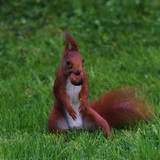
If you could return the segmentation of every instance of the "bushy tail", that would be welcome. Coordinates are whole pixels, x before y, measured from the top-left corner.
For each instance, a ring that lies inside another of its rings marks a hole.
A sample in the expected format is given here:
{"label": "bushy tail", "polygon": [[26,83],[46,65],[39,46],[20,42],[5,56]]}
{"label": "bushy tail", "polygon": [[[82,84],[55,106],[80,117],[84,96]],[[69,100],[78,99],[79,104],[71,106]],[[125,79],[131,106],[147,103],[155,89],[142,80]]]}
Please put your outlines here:
{"label": "bushy tail", "polygon": [[107,93],[101,97],[96,101],[92,103],[91,104],[91,108],[93,109],[106,120],[109,124],[111,128],[117,128],[121,127],[126,123],[131,122],[135,122],[138,120],[149,120],[153,118],[153,116],[151,112],[151,109],[149,108],[147,103],[145,99],[143,98],[138,98],[136,94],[136,91],[129,88],[123,88],[125,89],[121,89],[113,90]]}

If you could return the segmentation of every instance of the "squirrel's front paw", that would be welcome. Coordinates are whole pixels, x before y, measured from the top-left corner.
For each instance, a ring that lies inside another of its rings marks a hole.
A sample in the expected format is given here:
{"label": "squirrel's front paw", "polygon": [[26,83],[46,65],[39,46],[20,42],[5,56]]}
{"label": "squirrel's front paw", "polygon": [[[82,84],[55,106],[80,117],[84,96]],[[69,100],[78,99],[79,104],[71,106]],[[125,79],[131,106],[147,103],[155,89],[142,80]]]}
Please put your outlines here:
{"label": "squirrel's front paw", "polygon": [[76,113],[73,109],[70,113],[69,111],[70,116],[74,119],[72,120],[76,120],[77,116],[76,118]]}
{"label": "squirrel's front paw", "polygon": [[86,108],[87,107],[83,105],[82,107],[80,104],[80,107],[78,109],[81,116],[84,114]]}
{"label": "squirrel's front paw", "polygon": [[85,99],[80,99],[80,105],[78,109],[81,116],[83,115],[85,111],[87,106],[88,106],[88,101],[83,100]]}

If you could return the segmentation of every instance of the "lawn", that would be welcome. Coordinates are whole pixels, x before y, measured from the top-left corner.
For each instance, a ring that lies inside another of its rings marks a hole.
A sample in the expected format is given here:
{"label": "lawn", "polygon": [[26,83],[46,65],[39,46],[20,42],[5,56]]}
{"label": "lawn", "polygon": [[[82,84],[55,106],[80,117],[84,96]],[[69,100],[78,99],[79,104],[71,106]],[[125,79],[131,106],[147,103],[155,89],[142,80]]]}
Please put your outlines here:
{"label": "lawn", "polygon": [[[76,1],[68,0],[57,0],[51,1],[35,0],[7,1],[2,0],[0,7],[0,128],[0,160],[29,159],[62,160],[67,159],[101,160],[105,159],[114,160],[158,160],[160,156],[160,52],[160,4],[159,0],[118,0],[99,0],[95,1],[87,0]],[[60,65],[64,46],[64,31],[70,32],[75,38],[78,44],[81,54],[85,60],[85,67],[89,78],[90,94],[90,99],[93,100],[97,98],[105,92],[113,89],[128,86],[139,89],[139,95],[145,95],[154,111],[154,119],[148,123],[140,122],[136,124],[132,124],[120,130],[112,130],[113,137],[112,141],[107,140],[99,130],[93,133],[86,131],[73,131],[61,136],[50,135],[47,126],[48,117],[54,101],[52,89],[57,69]]]}

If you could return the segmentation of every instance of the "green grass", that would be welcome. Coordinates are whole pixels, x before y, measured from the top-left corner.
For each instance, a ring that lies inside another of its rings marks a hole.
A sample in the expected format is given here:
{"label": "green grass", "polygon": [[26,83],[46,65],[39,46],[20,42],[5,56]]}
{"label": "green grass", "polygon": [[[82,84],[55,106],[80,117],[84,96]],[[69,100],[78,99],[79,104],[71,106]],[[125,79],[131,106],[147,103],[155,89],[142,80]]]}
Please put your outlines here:
{"label": "green grass", "polygon": [[[15,1],[2,1],[0,7],[0,112],[0,160],[27,159],[84,159],[95,160],[99,159],[122,160],[127,159],[140,160],[158,160],[160,156],[160,98],[160,2],[157,0],[128,0],[88,1],[84,0],[80,1],[62,0],[47,1],[39,0],[33,2],[29,0]],[[58,137],[53,135],[49,135],[47,127],[48,116],[54,101],[52,93],[52,88],[56,71],[60,65],[64,46],[64,31],[66,30],[71,33],[76,39],[81,53],[85,60],[85,66],[89,77],[90,93],[90,99],[95,99],[108,90],[125,86],[130,86],[140,89],[140,94],[147,96],[150,101],[151,106],[155,111],[155,119],[147,124],[142,122],[135,125],[131,125],[121,130],[113,130],[113,141],[106,140],[101,132],[97,131],[93,133],[86,131],[74,131]]]}

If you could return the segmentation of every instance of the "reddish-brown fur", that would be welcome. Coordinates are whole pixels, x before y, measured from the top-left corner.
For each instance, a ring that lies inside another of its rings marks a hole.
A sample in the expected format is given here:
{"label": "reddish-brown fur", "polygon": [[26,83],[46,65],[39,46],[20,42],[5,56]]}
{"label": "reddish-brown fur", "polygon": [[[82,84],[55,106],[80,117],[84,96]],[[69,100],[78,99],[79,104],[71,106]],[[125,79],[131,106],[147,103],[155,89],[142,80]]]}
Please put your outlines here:
{"label": "reddish-brown fur", "polygon": [[84,61],[81,56],[77,45],[75,40],[71,35],[67,33],[66,36],[66,43],[64,51],[62,63],[57,73],[56,79],[54,83],[53,91],[55,99],[53,108],[50,114],[48,123],[49,131],[52,133],[62,133],[66,131],[70,128],[67,121],[66,112],[67,111],[74,121],[77,119],[77,114],[70,103],[69,98],[66,92],[67,81],[68,77],[74,86],[80,86],[81,84],[81,89],[79,94],[79,98],[80,104],[78,109],[83,121],[83,127],[91,129],[95,128],[99,128],[105,132],[106,137],[110,136],[110,128],[117,128],[123,125],[128,122],[134,122],[138,120],[147,120],[153,118],[149,107],[146,106],[145,102],[140,98],[136,98],[136,92],[128,88],[110,91],[96,101],[89,103],[88,100],[89,92],[87,75],[85,71],[83,63]]}
{"label": "reddish-brown fur", "polygon": [[90,107],[103,117],[109,124],[111,128],[118,128],[122,126],[126,123],[131,122],[135,122],[138,120],[148,120],[153,118],[151,111],[152,110],[148,107],[146,106],[148,105],[146,100],[143,98],[137,97],[136,92],[136,91],[130,88],[123,88],[121,89],[113,90],[107,93],[101,97],[96,101],[91,103]]}

